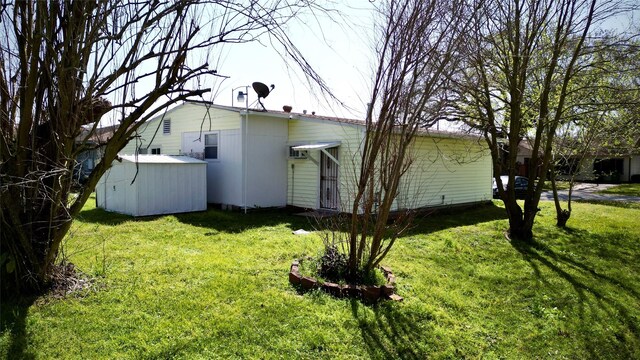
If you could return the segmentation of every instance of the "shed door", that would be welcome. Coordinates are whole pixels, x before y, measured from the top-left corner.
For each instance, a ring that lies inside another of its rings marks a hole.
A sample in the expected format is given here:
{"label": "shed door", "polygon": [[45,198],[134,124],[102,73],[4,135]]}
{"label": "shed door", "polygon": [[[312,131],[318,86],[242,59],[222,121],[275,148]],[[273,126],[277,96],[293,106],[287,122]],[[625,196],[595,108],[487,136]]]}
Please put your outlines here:
{"label": "shed door", "polygon": [[[331,209],[337,210],[339,205],[338,182],[338,164],[326,155],[324,151],[321,151],[320,172],[320,208]],[[326,151],[337,160],[338,158],[338,148],[335,147],[324,150]]]}

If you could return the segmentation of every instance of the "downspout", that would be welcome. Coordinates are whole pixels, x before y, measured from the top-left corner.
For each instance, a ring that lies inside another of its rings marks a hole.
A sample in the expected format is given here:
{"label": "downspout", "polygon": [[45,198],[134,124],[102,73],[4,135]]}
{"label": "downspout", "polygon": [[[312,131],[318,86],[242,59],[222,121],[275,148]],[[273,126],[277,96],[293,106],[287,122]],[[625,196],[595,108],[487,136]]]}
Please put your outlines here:
{"label": "downspout", "polygon": [[245,111],[245,118],[244,116],[245,123],[244,146],[245,147],[243,163],[243,196],[244,214],[247,214],[247,178],[248,166],[247,164],[248,158],[248,105]]}
{"label": "downspout", "polygon": [[291,164],[292,176],[292,192],[291,201],[291,205],[293,205],[294,200],[295,196],[294,193],[295,195],[294,189],[295,191],[295,164],[293,163]]}

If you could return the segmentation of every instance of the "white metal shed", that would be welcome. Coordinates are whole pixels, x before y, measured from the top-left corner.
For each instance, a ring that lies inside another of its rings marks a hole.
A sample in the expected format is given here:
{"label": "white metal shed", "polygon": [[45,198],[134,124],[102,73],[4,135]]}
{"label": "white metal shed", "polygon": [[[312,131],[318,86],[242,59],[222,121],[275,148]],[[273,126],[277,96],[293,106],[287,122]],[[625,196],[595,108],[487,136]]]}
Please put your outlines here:
{"label": "white metal shed", "polygon": [[96,187],[96,196],[97,206],[106,210],[136,216],[144,216],[199,211],[204,211],[207,207],[206,162],[186,156],[153,155],[120,155],[121,161],[114,161],[111,168],[103,175]]}

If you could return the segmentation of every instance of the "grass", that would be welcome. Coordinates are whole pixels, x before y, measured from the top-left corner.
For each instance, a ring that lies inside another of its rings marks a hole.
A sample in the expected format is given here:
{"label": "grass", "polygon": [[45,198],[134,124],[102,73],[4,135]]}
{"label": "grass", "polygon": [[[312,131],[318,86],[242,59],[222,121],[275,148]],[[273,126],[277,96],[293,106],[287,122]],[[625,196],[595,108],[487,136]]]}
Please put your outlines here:
{"label": "grass", "polygon": [[555,228],[552,202],[542,204],[532,244],[511,243],[502,236],[507,224],[502,207],[494,205],[419,219],[412,231],[400,240],[384,263],[392,267],[398,281],[398,293],[406,299],[401,303],[386,302],[372,307],[353,300],[335,299],[321,292],[300,294],[287,283],[287,272],[292,259],[319,253],[322,244],[316,235],[294,236],[291,231],[300,228],[311,229],[306,220],[278,210],[245,215],[212,210],[202,213],[137,219],[106,213],[88,205],[66,241],[65,256],[95,280],[95,289],[61,299],[38,299],[24,303],[4,303],[1,307],[0,358],[14,359],[137,358],[147,359],[276,358],[420,359],[425,358],[640,358],[640,245],[640,230],[637,226],[640,209],[576,202],[568,230]]}
{"label": "grass", "polygon": [[603,190],[599,191],[599,193],[608,194],[620,195],[633,196],[640,196],[640,183],[635,183],[633,184],[623,184],[619,185]]}

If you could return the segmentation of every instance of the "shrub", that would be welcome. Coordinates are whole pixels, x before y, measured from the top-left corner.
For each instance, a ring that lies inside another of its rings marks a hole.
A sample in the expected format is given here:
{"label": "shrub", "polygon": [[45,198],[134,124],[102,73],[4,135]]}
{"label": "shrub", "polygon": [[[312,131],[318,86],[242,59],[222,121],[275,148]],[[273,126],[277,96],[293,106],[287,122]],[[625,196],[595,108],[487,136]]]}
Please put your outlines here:
{"label": "shrub", "polygon": [[319,274],[323,277],[333,281],[338,281],[344,279],[348,268],[348,260],[345,254],[339,251],[336,246],[326,246],[324,253],[320,259],[319,270]]}

